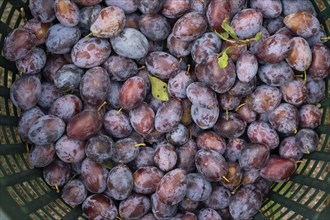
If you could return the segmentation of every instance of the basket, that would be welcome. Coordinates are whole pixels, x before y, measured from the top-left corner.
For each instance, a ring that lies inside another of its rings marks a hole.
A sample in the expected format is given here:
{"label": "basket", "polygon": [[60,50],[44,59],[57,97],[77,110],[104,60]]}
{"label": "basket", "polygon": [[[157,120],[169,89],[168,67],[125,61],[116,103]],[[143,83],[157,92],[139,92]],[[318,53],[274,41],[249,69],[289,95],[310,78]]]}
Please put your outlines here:
{"label": "basket", "polygon": [[[20,139],[17,130],[18,118],[20,114],[20,110],[14,107],[9,97],[10,87],[19,74],[14,63],[6,60],[1,53],[0,58],[0,219],[83,219],[80,207],[72,207],[67,205],[60,199],[60,195],[45,183],[40,169],[34,169],[29,162],[27,148]],[[323,112],[322,125],[316,129],[320,137],[320,142],[316,152],[303,158],[304,163],[300,163],[295,175],[286,183],[279,183],[272,185],[269,197],[255,218],[256,219],[330,219],[330,113],[330,77],[328,77],[326,85],[326,97],[321,104]],[[1,0],[0,5],[0,50],[2,51],[4,39],[12,29],[23,24],[23,19],[20,12],[22,7],[28,16],[28,0]],[[328,36],[330,32],[330,1],[316,0],[313,2],[319,18]]]}

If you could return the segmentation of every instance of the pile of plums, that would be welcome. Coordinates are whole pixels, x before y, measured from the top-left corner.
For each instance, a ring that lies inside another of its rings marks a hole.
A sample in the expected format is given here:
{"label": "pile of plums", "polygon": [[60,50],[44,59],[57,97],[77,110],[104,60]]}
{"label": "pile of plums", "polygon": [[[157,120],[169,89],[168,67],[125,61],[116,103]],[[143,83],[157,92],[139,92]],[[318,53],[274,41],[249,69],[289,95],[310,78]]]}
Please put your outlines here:
{"label": "pile of plums", "polygon": [[[30,161],[34,167],[43,169],[43,176],[47,184],[61,192],[62,199],[68,204],[74,206],[82,204],[82,211],[89,219],[122,219],[126,220],[179,219],[192,220],[251,219],[260,209],[272,183],[286,181],[291,177],[304,154],[309,154],[317,149],[319,138],[314,129],[321,124],[322,112],[318,103],[325,97],[325,80],[330,70],[330,50],[322,43],[326,38],[311,2],[307,0],[66,0],[29,0],[29,8],[34,18],[27,20],[23,26],[15,29],[6,37],[3,52],[5,58],[15,63],[20,76],[11,86],[10,95],[13,104],[22,110],[18,131],[22,140],[30,145]],[[218,64],[219,54],[227,48],[228,56],[224,68]],[[238,38],[230,38],[224,25],[225,19]],[[168,85],[160,88],[159,84],[152,82],[150,77],[155,77]],[[249,40],[261,32],[260,40]]]}

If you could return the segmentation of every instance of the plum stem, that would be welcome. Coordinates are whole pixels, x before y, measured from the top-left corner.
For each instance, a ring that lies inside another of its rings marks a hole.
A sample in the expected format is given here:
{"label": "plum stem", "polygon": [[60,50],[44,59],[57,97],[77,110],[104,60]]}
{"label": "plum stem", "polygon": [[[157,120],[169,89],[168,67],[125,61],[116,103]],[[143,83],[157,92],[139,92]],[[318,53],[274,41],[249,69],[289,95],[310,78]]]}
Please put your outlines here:
{"label": "plum stem", "polygon": [[74,173],[71,178],[72,179],[74,179],[77,175],[78,174]]}
{"label": "plum stem", "polygon": [[239,105],[235,108],[235,111],[237,111],[242,107],[246,105],[246,103],[243,103]]}
{"label": "plum stem", "polygon": [[146,146],[146,144],[144,143],[138,143],[140,144],[136,144],[133,146],[137,147]]}
{"label": "plum stem", "polygon": [[179,63],[180,63],[184,60],[183,59],[181,56],[178,62]]}
{"label": "plum stem", "polygon": [[116,216],[116,219],[121,220],[123,220],[120,216]]}
{"label": "plum stem", "polygon": [[123,108],[121,107],[116,113],[116,115],[119,115]]}
{"label": "plum stem", "polygon": [[60,192],[59,188],[57,184],[54,184],[54,186],[56,190],[57,194],[58,193]]}
{"label": "plum stem", "polygon": [[308,155],[309,153],[310,155],[310,151],[307,145],[306,144],[305,149]]}
{"label": "plum stem", "polygon": [[24,22],[28,21],[27,20],[25,11],[23,7],[21,7],[20,10],[20,14]]}
{"label": "plum stem", "polygon": [[296,164],[303,163],[301,164],[305,164],[305,161],[301,160],[295,161]]}
{"label": "plum stem", "polygon": [[186,75],[189,75],[191,65],[189,63],[187,66]]}
{"label": "plum stem", "polygon": [[144,65],[140,67],[139,66],[138,70],[142,70],[145,69],[145,65]]}
{"label": "plum stem", "polygon": [[296,127],[293,127],[292,130],[294,134],[298,134],[296,133],[298,132]]}
{"label": "plum stem", "polygon": [[27,153],[30,153],[29,146],[26,142],[26,149]]}
{"label": "plum stem", "polygon": [[242,185],[241,183],[230,193],[234,195],[237,191]]}
{"label": "plum stem", "polygon": [[19,76],[22,76],[23,72],[23,68],[20,68],[19,72]]}
{"label": "plum stem", "polygon": [[107,105],[107,101],[105,101],[98,107],[97,111],[100,112],[102,108],[106,105]]}
{"label": "plum stem", "polygon": [[306,84],[307,80],[307,74],[305,69],[303,76],[304,76],[304,86]]}
{"label": "plum stem", "polygon": [[325,36],[327,37],[321,37],[320,40],[322,41],[326,41],[330,40],[330,36]]}
{"label": "plum stem", "polygon": [[222,176],[222,177],[227,183],[231,182],[225,177],[227,176]]}
{"label": "plum stem", "polygon": [[87,38],[88,38],[93,35],[93,32],[91,32],[84,37]]}
{"label": "plum stem", "polygon": [[67,90],[63,91],[64,94],[68,94],[72,93],[72,90]]}
{"label": "plum stem", "polygon": [[316,106],[317,108],[321,108],[322,107],[321,103],[317,103]]}
{"label": "plum stem", "polygon": [[227,107],[226,109],[226,121],[230,120],[229,119],[229,111]]}
{"label": "plum stem", "polygon": [[193,137],[192,136],[192,132],[190,128],[189,133],[189,138],[192,139]]}

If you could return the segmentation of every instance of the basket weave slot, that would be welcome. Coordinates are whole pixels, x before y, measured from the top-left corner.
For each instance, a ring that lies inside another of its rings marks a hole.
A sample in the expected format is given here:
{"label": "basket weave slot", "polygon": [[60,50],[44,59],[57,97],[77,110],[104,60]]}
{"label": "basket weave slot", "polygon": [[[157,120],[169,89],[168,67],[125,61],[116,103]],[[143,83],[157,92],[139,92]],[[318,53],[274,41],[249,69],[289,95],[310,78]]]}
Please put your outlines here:
{"label": "basket weave slot", "polygon": [[[48,186],[42,178],[41,170],[34,169],[29,162],[25,144],[20,139],[17,130],[18,118],[20,114],[20,110],[14,107],[9,97],[10,87],[19,75],[14,62],[9,62],[0,54],[0,196],[0,207],[11,219],[84,219],[81,212],[80,207],[72,207],[67,205],[60,199],[60,195]],[[259,213],[255,218],[260,220],[269,219],[329,219],[330,213],[330,143],[330,81],[328,76],[326,84],[326,97],[321,103],[323,113],[322,124],[316,129],[321,138],[317,151],[312,154],[304,156],[303,163],[299,164],[295,175],[287,182],[272,185],[269,197],[265,202]],[[0,5],[0,48],[3,48],[5,36],[13,29],[23,24],[20,8],[24,8],[26,16],[30,18],[27,4],[29,0],[1,0]],[[318,17],[322,24],[326,33],[330,36],[330,1],[313,0]]]}

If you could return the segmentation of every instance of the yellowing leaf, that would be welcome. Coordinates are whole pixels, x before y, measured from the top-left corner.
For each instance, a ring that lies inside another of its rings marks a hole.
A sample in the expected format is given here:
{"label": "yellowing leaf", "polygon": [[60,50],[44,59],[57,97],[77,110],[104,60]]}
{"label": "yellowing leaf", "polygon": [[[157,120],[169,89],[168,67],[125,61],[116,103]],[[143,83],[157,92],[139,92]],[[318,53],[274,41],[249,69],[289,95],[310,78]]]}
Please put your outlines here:
{"label": "yellowing leaf", "polygon": [[109,161],[104,163],[101,165],[107,169],[112,169],[113,167],[113,165],[111,161]]}
{"label": "yellowing leaf", "polygon": [[228,56],[226,51],[223,51],[225,52],[221,54],[218,59],[218,64],[220,68],[226,68],[228,65]]}
{"label": "yellowing leaf", "polygon": [[234,39],[238,39],[238,37],[235,32],[229,24],[228,22],[228,18],[225,18],[222,23],[221,27]]}
{"label": "yellowing leaf", "polygon": [[168,101],[169,99],[169,97],[167,89],[167,84],[161,80],[156,77],[152,76],[149,74],[148,73],[149,80],[150,78],[152,93],[153,97],[154,97],[159,100],[164,101]]}

